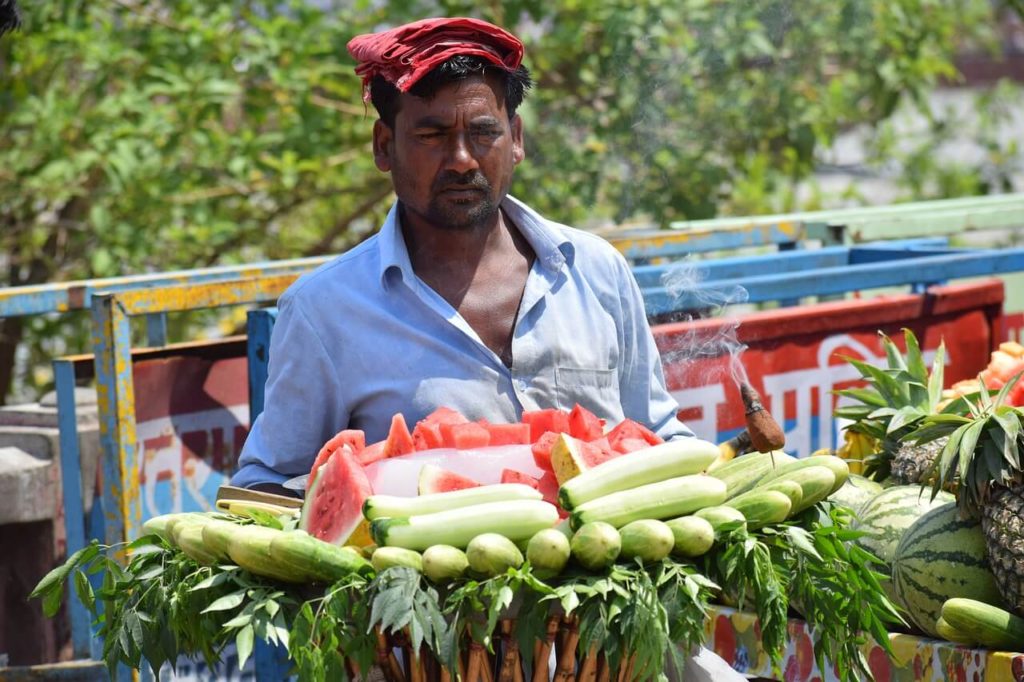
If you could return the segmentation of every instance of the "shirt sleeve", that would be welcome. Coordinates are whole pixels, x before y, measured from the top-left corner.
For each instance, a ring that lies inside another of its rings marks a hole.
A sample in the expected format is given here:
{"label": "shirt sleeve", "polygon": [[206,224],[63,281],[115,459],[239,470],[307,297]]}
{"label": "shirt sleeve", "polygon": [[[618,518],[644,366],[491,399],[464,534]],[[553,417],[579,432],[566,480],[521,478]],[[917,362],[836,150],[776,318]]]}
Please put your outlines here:
{"label": "shirt sleeve", "polygon": [[278,483],[309,472],[316,454],[325,442],[348,424],[349,414],[344,404],[336,362],[303,309],[301,300],[286,296],[280,300],[278,316],[271,336],[264,411],[255,419],[241,453],[238,470],[232,479],[232,486],[249,487],[262,483]]}
{"label": "shirt sleeve", "polygon": [[660,355],[647,319],[642,295],[629,267],[622,255],[615,252],[622,310],[621,327],[622,331],[620,373],[620,398],[625,416],[648,426],[665,440],[680,437],[694,437],[693,432],[676,417],[679,407],[667,390]]}

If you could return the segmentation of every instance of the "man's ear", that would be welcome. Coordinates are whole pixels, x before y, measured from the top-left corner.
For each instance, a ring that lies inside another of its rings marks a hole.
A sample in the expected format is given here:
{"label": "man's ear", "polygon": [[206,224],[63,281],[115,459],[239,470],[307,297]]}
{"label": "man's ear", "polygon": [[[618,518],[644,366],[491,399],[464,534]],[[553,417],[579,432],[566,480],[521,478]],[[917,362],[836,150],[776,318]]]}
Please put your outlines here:
{"label": "man's ear", "polygon": [[516,166],[525,159],[525,150],[523,134],[523,126],[521,117],[517,114],[511,119],[511,130],[513,142],[513,159]]}
{"label": "man's ear", "polygon": [[391,153],[394,136],[393,130],[379,119],[375,123],[373,129],[373,140],[372,145],[375,164],[380,171],[388,173],[391,169]]}

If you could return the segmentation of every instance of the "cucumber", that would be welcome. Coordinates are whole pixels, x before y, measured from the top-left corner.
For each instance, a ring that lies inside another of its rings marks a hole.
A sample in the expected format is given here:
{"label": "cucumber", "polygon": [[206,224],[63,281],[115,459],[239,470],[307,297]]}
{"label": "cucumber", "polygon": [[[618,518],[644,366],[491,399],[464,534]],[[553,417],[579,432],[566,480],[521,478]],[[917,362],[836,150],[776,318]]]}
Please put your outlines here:
{"label": "cucumber", "polygon": [[207,523],[201,526],[201,530],[204,543],[210,551],[224,556],[228,556],[228,546],[231,538],[239,527],[239,524],[218,519],[214,519]]}
{"label": "cucumber", "polygon": [[668,521],[667,525],[673,535],[673,544],[672,553],[680,557],[689,558],[701,556],[710,550],[715,540],[715,530],[709,521],[695,515],[681,517]]}
{"label": "cucumber", "polygon": [[540,530],[551,527],[559,520],[556,506],[541,500],[511,500],[486,503],[416,516],[374,519],[371,523],[371,533],[377,545],[402,547],[421,551],[434,544],[447,544],[461,548],[467,547],[471,539],[483,533],[496,532],[514,541],[527,539]]}
{"label": "cucumber", "polygon": [[833,455],[814,455],[814,456],[798,459],[778,467],[775,471],[765,476],[761,482],[767,483],[782,477],[789,477],[794,472],[808,467],[819,466],[824,466],[830,469],[836,478],[829,495],[843,485],[849,477],[849,467],[846,461]]}
{"label": "cucumber", "polygon": [[181,515],[172,513],[149,518],[142,525],[143,534],[155,534],[162,538],[166,543],[170,544],[174,543],[169,527],[172,520]]}
{"label": "cucumber", "polygon": [[313,579],[322,582],[333,583],[342,578],[354,574],[369,574],[372,568],[370,562],[354,552],[344,550],[340,547],[320,540],[303,531],[284,531],[272,539],[270,545],[270,553],[275,562],[284,568],[311,575]]}
{"label": "cucumber", "polygon": [[466,571],[469,565],[466,554],[461,549],[448,545],[438,545],[429,546],[422,554],[422,561],[423,573],[432,582],[443,585],[461,577]]}
{"label": "cucumber", "polygon": [[790,499],[791,505],[791,514],[798,508],[802,501],[803,497],[803,493],[802,488],[798,482],[783,478],[765,484],[756,486],[753,490],[775,490],[784,494]]}
{"label": "cucumber", "polygon": [[541,500],[544,496],[537,490],[524,484],[510,484],[487,485],[448,492],[427,494],[414,497],[404,497],[385,495],[373,495],[367,498],[363,505],[363,515],[370,520],[389,517],[408,517],[432,513],[479,504],[512,500]]}
{"label": "cucumber", "polygon": [[234,532],[229,539],[227,550],[232,561],[237,565],[254,574],[290,583],[301,583],[310,582],[313,577],[310,573],[281,565],[271,555],[270,546],[273,539],[281,535],[284,531],[257,525],[237,525]]}
{"label": "cucumber", "polygon": [[571,552],[569,536],[559,528],[555,527],[538,531],[527,543],[526,558],[538,578],[545,579],[557,576],[565,567],[570,557]]}
{"label": "cucumber", "polygon": [[572,557],[583,567],[593,571],[605,569],[613,563],[619,555],[621,550],[621,537],[615,527],[607,523],[597,521],[583,524],[574,534],[570,544]]}
{"label": "cucumber", "polygon": [[512,540],[498,533],[484,533],[472,538],[467,547],[466,552],[469,568],[476,573],[488,577],[493,577],[505,574],[509,568],[519,568],[524,562],[523,554]]}
{"label": "cucumber", "polygon": [[187,524],[205,524],[210,518],[199,512],[186,512],[167,515],[171,517],[164,526],[168,541],[172,545],[179,546],[176,537],[177,529],[184,527]]}
{"label": "cucumber", "polygon": [[767,525],[784,521],[791,510],[792,504],[789,497],[779,491],[771,490],[754,490],[738,496],[726,502],[727,506],[733,507],[740,511],[746,519],[749,528],[754,529]]}
{"label": "cucumber", "polygon": [[746,527],[746,520],[743,514],[736,508],[723,505],[717,505],[697,510],[693,515],[709,522],[717,539],[721,533],[730,531],[735,528],[741,526]]}
{"label": "cucumber", "polygon": [[616,458],[583,472],[562,484],[559,490],[559,503],[563,509],[570,511],[589,501],[621,491],[704,471],[719,453],[718,445],[696,438],[682,438],[653,446],[630,454],[628,458]]}
{"label": "cucumber", "polygon": [[978,643],[974,638],[960,631],[948,624],[942,616],[938,616],[935,629],[937,634],[942,638],[948,641],[964,645],[973,646]]}
{"label": "cucumber", "polygon": [[422,557],[419,552],[399,547],[386,547],[382,546],[375,550],[371,558],[372,567],[379,573],[396,566],[412,568],[418,572],[423,572],[423,564]]}
{"label": "cucumber", "polygon": [[[726,484],[714,477],[703,474],[697,474],[677,477],[617,492],[591,500],[576,508],[570,515],[571,525],[577,529],[587,522],[604,521],[618,528],[632,521],[640,519],[667,519],[687,514],[707,506],[722,504],[726,495]],[[621,458],[624,462],[635,455]]]}
{"label": "cucumber", "polygon": [[673,531],[667,524],[659,520],[647,519],[641,519],[628,523],[619,530],[621,541],[620,557],[629,560],[638,558],[645,562],[655,562],[666,558],[673,549],[675,542]]}
{"label": "cucumber", "polygon": [[752,488],[768,474],[785,465],[798,460],[781,451],[774,451],[766,453],[752,453],[739,456],[708,473],[726,483],[727,489],[727,499],[747,491]]}
{"label": "cucumber", "polygon": [[178,531],[176,537],[178,545],[182,552],[202,565],[211,566],[222,562],[227,556],[220,556],[205,546],[202,533],[202,527],[196,524],[182,526]]}
{"label": "cucumber", "polygon": [[794,506],[789,515],[793,516],[813,506],[828,497],[836,488],[835,484],[836,478],[834,471],[828,467],[822,466],[808,466],[784,475],[775,481],[766,484],[765,489],[769,489],[772,485],[782,481],[788,481],[798,483],[802,490],[802,501],[794,502]]}
{"label": "cucumber", "polygon": [[988,648],[1007,651],[1024,651],[1024,620],[1006,610],[976,600],[963,598],[952,598],[945,601],[941,609],[941,616],[952,628],[969,636],[975,642]]}

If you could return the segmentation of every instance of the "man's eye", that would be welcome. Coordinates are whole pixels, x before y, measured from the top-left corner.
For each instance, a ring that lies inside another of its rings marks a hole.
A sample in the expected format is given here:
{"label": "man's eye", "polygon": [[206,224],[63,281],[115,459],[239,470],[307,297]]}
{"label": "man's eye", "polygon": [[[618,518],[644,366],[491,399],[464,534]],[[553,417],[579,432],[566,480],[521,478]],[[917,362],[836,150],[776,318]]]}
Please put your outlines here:
{"label": "man's eye", "polygon": [[442,133],[435,131],[433,132],[427,132],[417,133],[417,137],[420,139],[425,140],[437,139],[441,137]]}

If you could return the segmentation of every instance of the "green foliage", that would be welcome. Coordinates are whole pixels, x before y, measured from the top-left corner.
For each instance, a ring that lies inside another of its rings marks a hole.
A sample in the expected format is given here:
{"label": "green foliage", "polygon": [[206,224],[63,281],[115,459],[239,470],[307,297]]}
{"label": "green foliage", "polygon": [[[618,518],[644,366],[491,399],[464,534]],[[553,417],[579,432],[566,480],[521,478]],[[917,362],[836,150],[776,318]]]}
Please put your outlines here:
{"label": "green foliage", "polygon": [[[990,38],[995,10],[987,0],[770,0],[758,3],[648,0],[636,2],[506,0],[483,3],[447,0],[334,3],[324,11],[302,0],[237,2],[101,2],[41,0],[27,8],[24,28],[0,41],[0,250],[4,284],[17,285],[320,254],[343,250],[375,230],[390,203],[390,180],[374,168],[369,152],[372,108],[365,105],[344,44],[357,33],[429,15],[475,15],[509,25],[522,35],[538,86],[524,105],[528,154],[512,190],[555,219],[575,224],[644,219],[669,220],[792,208],[792,188],[812,171],[816,153],[849,126],[885,122],[903,99],[916,103],[941,79],[956,77],[952,57],[958,47]],[[68,320],[34,319],[28,331],[28,367],[47,363],[57,353],[88,351],[84,316]],[[23,330],[9,327],[0,343],[17,344]],[[47,379],[29,376],[19,381],[44,385]],[[976,191],[969,182],[948,191]],[[171,330],[188,335],[185,322]]]}
{"label": "green foliage", "polygon": [[968,515],[976,518],[985,505],[993,486],[1010,487],[1024,483],[1024,469],[1021,451],[1024,446],[1024,409],[1005,404],[1006,395],[1024,375],[1023,371],[1010,379],[996,392],[987,389],[983,379],[979,376],[978,391],[958,398],[952,405],[967,414],[938,414],[924,419],[919,428],[907,435],[907,439],[922,443],[948,436],[947,442],[928,472],[937,474],[932,493],[958,482],[957,505]]}
{"label": "green foliage", "polygon": [[891,460],[901,441],[918,426],[925,417],[936,412],[942,396],[945,356],[944,341],[937,349],[930,372],[926,366],[918,341],[910,329],[904,329],[904,339],[907,350],[905,357],[893,341],[883,333],[879,332],[887,360],[887,367],[876,367],[854,358],[844,357],[846,361],[856,368],[868,385],[864,388],[845,389],[834,392],[838,395],[859,402],[836,409],[835,416],[853,421],[849,427],[852,432],[867,435],[878,443],[878,451],[865,459],[865,474],[876,480],[882,480],[889,476]]}

